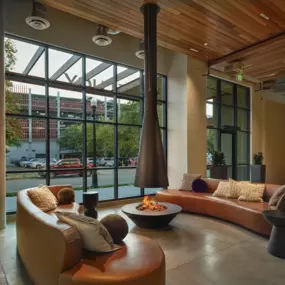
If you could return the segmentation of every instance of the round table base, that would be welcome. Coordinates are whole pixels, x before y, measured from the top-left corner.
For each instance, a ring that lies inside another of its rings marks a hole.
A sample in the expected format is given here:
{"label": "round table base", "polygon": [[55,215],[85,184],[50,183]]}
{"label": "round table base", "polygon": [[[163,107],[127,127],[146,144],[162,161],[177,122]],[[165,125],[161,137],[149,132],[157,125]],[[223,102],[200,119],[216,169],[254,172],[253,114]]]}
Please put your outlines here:
{"label": "round table base", "polygon": [[273,226],[269,241],[268,248],[267,248],[269,253],[277,257],[284,258],[285,258],[285,227],[279,227]]}

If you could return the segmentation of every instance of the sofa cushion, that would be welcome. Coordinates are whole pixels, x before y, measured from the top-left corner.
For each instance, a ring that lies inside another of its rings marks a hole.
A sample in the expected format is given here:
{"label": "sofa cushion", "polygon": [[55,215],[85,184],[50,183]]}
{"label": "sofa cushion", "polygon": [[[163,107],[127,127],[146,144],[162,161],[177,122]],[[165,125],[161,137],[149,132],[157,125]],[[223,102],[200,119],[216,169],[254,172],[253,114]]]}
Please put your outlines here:
{"label": "sofa cushion", "polygon": [[208,192],[208,186],[206,182],[204,180],[200,179],[197,179],[193,181],[192,186],[192,191],[195,192],[204,193]]}
{"label": "sofa cushion", "polygon": [[35,205],[40,209],[45,212],[47,212],[53,210],[57,207],[58,202],[56,198],[53,194],[47,187],[48,186],[41,185],[37,187],[27,191],[27,193],[34,205]]}
{"label": "sofa cushion", "polygon": [[120,248],[114,244],[112,238],[104,226],[97,220],[92,218],[77,214],[64,212],[55,212],[59,220],[72,226],[77,229],[82,239],[84,244],[84,248],[91,251],[102,252],[109,252]]}
{"label": "sofa cushion", "polygon": [[281,197],[285,194],[285,185],[284,185],[280,187],[273,193],[273,194],[269,201],[269,208],[272,209],[276,209],[279,201]]}
{"label": "sofa cushion", "polygon": [[202,178],[200,174],[190,174],[184,173],[182,182],[181,186],[179,190],[190,191],[192,191],[192,184],[194,180]]}
{"label": "sofa cushion", "polygon": [[278,204],[277,205],[277,210],[281,212],[285,213],[285,193],[279,200]]}
{"label": "sofa cushion", "polygon": [[219,184],[217,189],[216,190],[213,194],[213,196],[218,197],[226,197],[230,195],[230,183],[227,181],[221,181]]}
{"label": "sofa cushion", "polygon": [[257,202],[263,202],[263,199],[262,199],[265,188],[265,185],[263,184],[253,184],[249,182],[247,183],[243,183],[241,189],[240,195],[238,199],[238,200],[242,201]]}

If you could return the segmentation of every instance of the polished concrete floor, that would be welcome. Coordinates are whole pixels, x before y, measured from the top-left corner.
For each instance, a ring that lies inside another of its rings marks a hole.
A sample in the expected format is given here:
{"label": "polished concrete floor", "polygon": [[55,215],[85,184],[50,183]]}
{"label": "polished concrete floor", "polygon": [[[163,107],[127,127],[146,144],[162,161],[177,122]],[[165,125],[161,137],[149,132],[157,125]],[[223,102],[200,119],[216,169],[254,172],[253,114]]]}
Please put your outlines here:
{"label": "polished concrete floor", "polygon": [[[175,218],[168,229],[160,230],[146,230],[137,228],[127,217],[131,232],[143,235],[149,237],[158,242],[163,249],[166,256],[167,278],[167,285],[258,285],[285,285],[285,260],[279,259],[268,254],[266,250],[267,240],[253,233],[239,227],[217,220],[205,217],[182,213]],[[9,215],[7,227],[4,231],[0,231],[0,262],[5,272],[9,285],[32,285],[17,255],[16,247],[15,224],[15,218]],[[99,219],[110,213],[121,213],[118,207],[100,209],[99,214]],[[0,276],[0,285],[4,284],[1,280],[1,273]]]}

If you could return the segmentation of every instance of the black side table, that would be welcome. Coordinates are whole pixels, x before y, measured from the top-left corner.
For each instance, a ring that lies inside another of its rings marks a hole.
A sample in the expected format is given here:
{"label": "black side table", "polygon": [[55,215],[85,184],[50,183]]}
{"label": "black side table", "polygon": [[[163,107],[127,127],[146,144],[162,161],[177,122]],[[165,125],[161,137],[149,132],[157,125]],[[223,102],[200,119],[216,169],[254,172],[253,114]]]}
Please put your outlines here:
{"label": "black side table", "polygon": [[280,212],[276,210],[267,210],[263,212],[263,215],[266,221],[273,226],[270,237],[269,243],[267,248],[269,253],[273,255],[281,258],[285,258],[285,213]]}
{"label": "black side table", "polygon": [[98,202],[98,192],[96,191],[89,191],[87,192],[83,192],[83,204],[86,210],[85,209],[84,215],[90,217],[97,219],[98,215],[97,210],[94,208],[97,206]]}

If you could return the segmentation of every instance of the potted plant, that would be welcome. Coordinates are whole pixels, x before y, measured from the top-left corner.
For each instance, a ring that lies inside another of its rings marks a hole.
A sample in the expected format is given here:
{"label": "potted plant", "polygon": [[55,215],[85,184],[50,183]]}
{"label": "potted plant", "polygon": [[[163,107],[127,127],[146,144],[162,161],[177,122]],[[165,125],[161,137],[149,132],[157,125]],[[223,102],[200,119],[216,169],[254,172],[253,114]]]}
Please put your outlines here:
{"label": "potted plant", "polygon": [[251,165],[251,182],[265,183],[266,173],[266,167],[267,166],[263,165],[263,160],[264,158],[262,152],[258,152],[253,155],[253,165]]}
{"label": "potted plant", "polygon": [[212,154],[212,166],[210,169],[210,174],[211,178],[220,179],[225,179],[225,181],[228,177],[227,170],[224,153],[219,151],[213,151]]}

